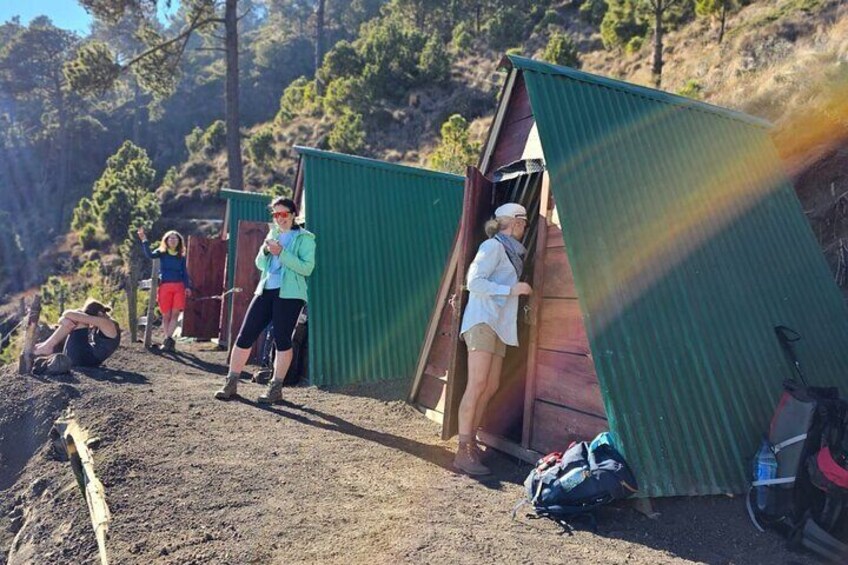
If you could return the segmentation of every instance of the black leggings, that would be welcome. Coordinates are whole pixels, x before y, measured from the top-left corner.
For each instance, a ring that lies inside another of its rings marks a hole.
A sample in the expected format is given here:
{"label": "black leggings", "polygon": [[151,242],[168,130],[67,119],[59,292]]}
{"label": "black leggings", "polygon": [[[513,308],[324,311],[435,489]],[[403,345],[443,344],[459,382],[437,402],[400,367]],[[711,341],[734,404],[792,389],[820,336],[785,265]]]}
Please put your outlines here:
{"label": "black leggings", "polygon": [[276,351],[286,351],[292,349],[292,335],[299,316],[304,305],[304,301],[299,299],[285,299],[279,297],[279,289],[265,289],[261,295],[255,295],[250,304],[235,344],[242,349],[250,349],[263,330],[273,321],[273,331]]}

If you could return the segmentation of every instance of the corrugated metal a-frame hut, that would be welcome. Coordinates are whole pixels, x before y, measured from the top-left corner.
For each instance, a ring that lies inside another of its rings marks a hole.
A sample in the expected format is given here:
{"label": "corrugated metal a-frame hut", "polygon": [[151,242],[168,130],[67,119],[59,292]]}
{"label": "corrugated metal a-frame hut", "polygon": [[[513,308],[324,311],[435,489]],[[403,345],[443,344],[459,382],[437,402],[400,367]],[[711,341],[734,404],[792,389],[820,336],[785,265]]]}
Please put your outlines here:
{"label": "corrugated metal a-frame hut", "polygon": [[413,401],[443,422],[443,436],[455,434],[457,407],[464,389],[465,351],[456,338],[463,300],[462,279],[482,236],[482,223],[499,203],[516,197],[533,211],[527,244],[532,250],[527,280],[535,289],[521,320],[522,347],[509,352],[504,386],[491,405],[485,425],[486,442],[530,460],[540,452],[566,448],[570,439],[587,438],[607,427],[616,433],[647,497],[744,492],[750,479],[750,460],[790,370],[773,330],[783,324],[803,334],[796,350],[813,385],[834,385],[848,393],[848,312],[769,137],[768,124],[749,116],[666,93],[518,57],[508,57],[508,78],[478,170],[469,170],[454,269],[446,273],[416,373]]}
{"label": "corrugated metal a-frame hut", "polygon": [[296,196],[305,212],[307,228],[316,234],[316,268],[309,282],[309,379],[315,385],[341,385],[411,377],[442,275],[453,245],[460,216],[464,179],[460,176],[297,146],[301,157],[297,178]]}

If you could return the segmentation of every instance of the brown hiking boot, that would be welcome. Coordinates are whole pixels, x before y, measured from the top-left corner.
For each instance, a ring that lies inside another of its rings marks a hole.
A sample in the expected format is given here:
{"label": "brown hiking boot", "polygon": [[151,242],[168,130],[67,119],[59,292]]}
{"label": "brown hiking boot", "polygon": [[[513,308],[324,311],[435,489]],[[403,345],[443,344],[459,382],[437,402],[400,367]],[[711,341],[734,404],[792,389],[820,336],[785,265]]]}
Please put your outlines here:
{"label": "brown hiking boot", "polygon": [[481,463],[473,446],[469,443],[461,443],[453,462],[455,468],[471,476],[478,476],[490,474],[490,469]]}
{"label": "brown hiking boot", "polygon": [[215,392],[215,398],[221,400],[228,400],[237,394],[237,388],[239,380],[239,374],[228,375],[228,376],[224,385],[221,389]]}
{"label": "brown hiking boot", "polygon": [[258,397],[257,402],[263,404],[272,404],[281,400],[282,400],[282,392],[283,382],[278,380],[272,379],[268,385],[266,392]]}

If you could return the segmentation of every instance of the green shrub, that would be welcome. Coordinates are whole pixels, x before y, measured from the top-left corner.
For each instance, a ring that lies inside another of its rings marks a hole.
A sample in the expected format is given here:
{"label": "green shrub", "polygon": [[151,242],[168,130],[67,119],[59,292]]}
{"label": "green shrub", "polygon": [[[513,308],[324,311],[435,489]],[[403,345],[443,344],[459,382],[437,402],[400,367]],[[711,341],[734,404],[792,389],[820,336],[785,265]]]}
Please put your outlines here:
{"label": "green shrub", "polygon": [[483,26],[484,33],[492,46],[497,49],[501,49],[509,45],[514,45],[520,42],[524,39],[524,30],[528,21],[524,12],[515,7],[504,7],[506,8],[496,10],[492,16],[486,20]]}
{"label": "green shrub", "polygon": [[359,113],[364,113],[368,108],[370,99],[369,92],[362,77],[342,77],[334,80],[328,84],[322,102],[325,114],[334,117],[339,117],[349,110]]}
{"label": "green shrub", "polygon": [[453,28],[450,49],[456,53],[461,53],[467,51],[472,46],[473,36],[470,24],[462,21]]}
{"label": "green shrub", "polygon": [[78,203],[73,213],[73,217],[71,225],[72,229],[77,232],[81,231],[84,226],[91,224],[97,221],[97,214],[92,200],[84,196]]}
{"label": "green shrub", "polygon": [[637,36],[630,39],[627,43],[624,48],[625,53],[629,55],[639,52],[642,48],[644,44],[645,38],[641,36]]}
{"label": "green shrub", "polygon": [[324,57],[321,67],[318,72],[318,77],[325,85],[338,78],[345,77],[352,77],[360,74],[363,67],[363,61],[352,44],[344,40],[337,43]]}
{"label": "green shrub", "polygon": [[362,115],[351,110],[346,110],[336,122],[329,134],[328,139],[328,143],[331,150],[344,153],[355,153],[363,148],[365,140],[365,132],[363,122]]}
{"label": "green shrub", "polygon": [[699,82],[695,79],[689,79],[685,84],[678,92],[679,95],[685,96],[694,99],[701,99],[702,97],[703,88]]}
{"label": "green shrub", "polygon": [[608,8],[607,0],[585,0],[578,10],[581,18],[594,26],[599,26],[603,20]]}
{"label": "green shrub", "polygon": [[643,37],[648,29],[648,25],[639,12],[639,5],[637,0],[608,0],[608,9],[600,25],[601,37],[605,48],[610,49],[622,47],[628,44],[631,39],[638,36]]}
{"label": "green shrub", "polygon": [[185,145],[190,155],[194,155],[203,149],[203,136],[204,132],[200,127],[195,127],[185,138]]}
{"label": "green shrub", "polygon": [[570,36],[560,32],[555,32],[551,35],[542,57],[546,61],[558,65],[580,68],[581,64],[576,46],[573,40]]}
{"label": "green shrub", "polygon": [[316,90],[314,81],[309,80],[305,77],[299,77],[288,86],[284,91],[280,101],[280,108],[276,118],[278,123],[285,123],[300,115],[313,115],[319,108],[319,98]]}
{"label": "green shrub", "polygon": [[447,82],[450,77],[450,58],[441,39],[438,34],[434,33],[428,39],[420,56],[418,66],[419,75],[421,80],[431,83],[439,84]]}
{"label": "green shrub", "polygon": [[94,249],[96,242],[96,227],[91,223],[83,225],[78,231],[79,238],[84,250]]}
{"label": "green shrub", "polygon": [[469,134],[469,125],[466,119],[459,114],[454,114],[447,119],[441,127],[441,141],[429,158],[429,166],[435,169],[460,174],[464,174],[466,167],[471,164],[475,163],[479,154],[479,145],[471,142]]}
{"label": "green shrub", "polygon": [[221,120],[215,120],[207,129],[203,134],[202,139],[202,148],[207,155],[213,155],[224,149],[226,145],[226,128],[225,123]]}
{"label": "green shrub", "polygon": [[265,165],[275,158],[276,154],[273,146],[274,138],[273,131],[268,127],[264,127],[255,133],[247,140],[247,147],[248,153],[252,161],[258,165]]}

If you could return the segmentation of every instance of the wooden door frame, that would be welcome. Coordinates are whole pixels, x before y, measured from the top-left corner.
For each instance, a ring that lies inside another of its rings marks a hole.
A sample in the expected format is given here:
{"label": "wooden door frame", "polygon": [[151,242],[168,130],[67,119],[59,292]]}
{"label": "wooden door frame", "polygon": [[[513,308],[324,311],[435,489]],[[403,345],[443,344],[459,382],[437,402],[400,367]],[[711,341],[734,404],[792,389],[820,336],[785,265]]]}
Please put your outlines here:
{"label": "wooden door frame", "polygon": [[525,376],[525,393],[523,414],[521,448],[529,451],[532,438],[533,420],[535,408],[538,338],[538,330],[539,310],[542,303],[545,271],[544,261],[547,248],[548,222],[551,217],[553,205],[550,189],[550,174],[546,169],[542,174],[542,182],[536,232],[536,246],[534,260],[533,293],[530,297],[530,331],[527,355],[527,366]]}

